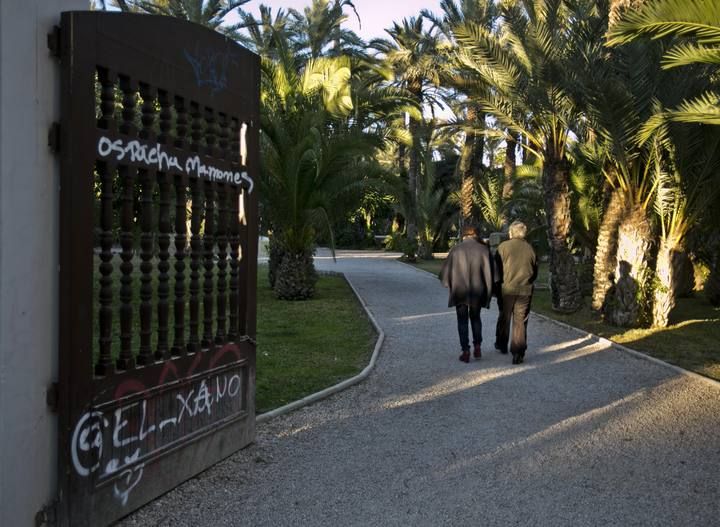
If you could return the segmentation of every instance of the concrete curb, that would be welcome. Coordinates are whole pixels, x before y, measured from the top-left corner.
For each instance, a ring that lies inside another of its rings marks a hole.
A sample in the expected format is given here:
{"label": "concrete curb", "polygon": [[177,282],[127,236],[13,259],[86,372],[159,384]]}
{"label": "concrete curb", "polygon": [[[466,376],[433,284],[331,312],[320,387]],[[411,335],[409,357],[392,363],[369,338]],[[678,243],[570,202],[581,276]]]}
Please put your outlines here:
{"label": "concrete curb", "polygon": [[[720,381],[718,381],[656,358],[639,351],[632,349],[603,337],[594,334],[541,314],[531,310],[531,315],[540,319],[560,326],[583,336],[588,336],[597,339],[599,342],[638,358],[646,360],[665,367],[692,378],[710,385],[716,388],[720,387]],[[402,264],[421,272],[437,278],[435,274],[407,263],[398,261]]]}
{"label": "concrete curb", "polygon": [[384,331],[380,327],[376,320],[368,308],[365,301],[350,280],[343,273],[323,272],[322,274],[334,274],[343,276],[365,311],[373,326],[377,332],[378,336],[370,361],[366,367],[357,375],[325,389],[283,406],[262,414],[256,416],[256,424],[261,424],[274,418],[280,416],[328,397],[346,389],[366,379],[374,368],[385,337]]}

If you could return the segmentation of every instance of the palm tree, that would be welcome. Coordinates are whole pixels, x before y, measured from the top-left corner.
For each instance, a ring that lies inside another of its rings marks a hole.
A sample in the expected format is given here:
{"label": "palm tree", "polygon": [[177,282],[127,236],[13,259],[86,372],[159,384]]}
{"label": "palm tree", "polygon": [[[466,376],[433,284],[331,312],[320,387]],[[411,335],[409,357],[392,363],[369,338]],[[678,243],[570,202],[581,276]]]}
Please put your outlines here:
{"label": "palm tree", "polygon": [[303,299],[313,295],[316,278],[312,261],[312,248],[320,229],[328,230],[332,239],[332,221],[336,214],[342,215],[359,202],[360,191],[370,175],[377,171],[367,160],[379,142],[371,135],[344,125],[344,119],[352,110],[349,82],[351,76],[349,59],[325,57],[309,61],[302,67],[287,45],[278,45],[278,60],[262,59],[262,73],[261,148],[264,162],[261,169],[260,188],[265,213],[272,229],[273,242],[280,250],[272,252],[276,259],[271,263],[276,277],[274,287],[277,297],[288,299]]}
{"label": "palm tree", "polygon": [[[424,17],[405,19],[399,23],[394,23],[392,28],[386,30],[392,40],[374,39],[369,45],[380,53],[385,64],[394,76],[394,85],[408,92],[418,107],[422,108],[426,105],[432,105],[438,102],[438,86],[440,82],[440,71],[444,56],[440,53],[437,35],[424,30]],[[409,153],[408,178],[409,191],[412,202],[408,211],[407,224],[407,236],[413,240],[417,235],[417,213],[416,206],[421,189],[417,184],[421,168],[421,150],[419,142],[419,134],[421,122],[416,116],[411,114],[407,116],[409,131],[409,136],[412,140]]]}
{"label": "palm tree", "polygon": [[655,206],[661,228],[660,242],[655,271],[657,283],[654,289],[653,318],[653,325],[657,327],[666,327],[669,323],[669,316],[676,302],[677,257],[685,251],[687,235],[703,215],[707,215],[707,209],[715,200],[718,194],[718,188],[712,182],[720,164],[720,133],[715,129],[709,130],[702,126],[676,128],[674,138],[666,137],[660,139],[664,150],[672,156],[667,165],[669,170],[665,169],[662,159],[658,159],[655,172],[658,190]]}
{"label": "palm tree", "polygon": [[569,312],[577,310],[581,304],[580,288],[574,261],[568,242],[571,232],[570,167],[567,156],[570,141],[569,134],[580,114],[571,90],[578,62],[575,57],[584,51],[587,38],[600,39],[598,19],[602,16],[591,1],[569,2],[562,0],[535,0],[503,6],[498,32],[494,33],[476,24],[466,23],[456,29],[455,36],[462,45],[461,58],[465,66],[474,70],[495,88],[489,95],[480,99],[481,107],[496,118],[500,127],[510,130],[510,139],[521,133],[528,141],[522,146],[543,161],[543,184],[550,256],[552,303],[554,310]]}

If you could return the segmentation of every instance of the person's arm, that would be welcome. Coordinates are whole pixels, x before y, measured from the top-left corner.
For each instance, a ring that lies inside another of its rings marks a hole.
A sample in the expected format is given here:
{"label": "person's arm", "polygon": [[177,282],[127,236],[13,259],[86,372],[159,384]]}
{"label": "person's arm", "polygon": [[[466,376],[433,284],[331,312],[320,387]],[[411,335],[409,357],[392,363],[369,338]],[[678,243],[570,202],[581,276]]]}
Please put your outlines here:
{"label": "person's arm", "polygon": [[484,307],[487,308],[490,306],[493,290],[495,283],[494,281],[492,265],[490,257],[489,251],[487,248],[483,255],[483,263],[482,268],[483,270],[485,287],[487,292],[487,299]]}
{"label": "person's arm", "polygon": [[534,250],[531,245],[532,255],[532,275],[530,281],[531,284],[535,284],[534,283],[537,278],[538,274],[538,267],[537,256]]}
{"label": "person's arm", "polygon": [[452,255],[452,250],[443,263],[438,277],[440,280],[443,286],[449,288],[451,285],[451,279],[450,275]]}

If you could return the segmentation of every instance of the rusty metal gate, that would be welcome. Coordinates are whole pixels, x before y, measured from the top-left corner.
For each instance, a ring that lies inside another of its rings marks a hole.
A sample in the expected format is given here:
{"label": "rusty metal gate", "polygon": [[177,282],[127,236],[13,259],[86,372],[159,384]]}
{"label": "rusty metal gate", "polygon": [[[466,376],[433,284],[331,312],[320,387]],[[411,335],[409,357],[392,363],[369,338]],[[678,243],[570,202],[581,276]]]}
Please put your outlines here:
{"label": "rusty metal gate", "polygon": [[61,123],[52,142],[61,154],[59,368],[58,400],[60,427],[58,520],[61,525],[105,525],[123,516],[251,442],[255,433],[255,346],[257,231],[257,197],[252,184],[258,168],[259,57],[211,30],[173,18],[115,13],[67,12],[49,42],[62,61]]}

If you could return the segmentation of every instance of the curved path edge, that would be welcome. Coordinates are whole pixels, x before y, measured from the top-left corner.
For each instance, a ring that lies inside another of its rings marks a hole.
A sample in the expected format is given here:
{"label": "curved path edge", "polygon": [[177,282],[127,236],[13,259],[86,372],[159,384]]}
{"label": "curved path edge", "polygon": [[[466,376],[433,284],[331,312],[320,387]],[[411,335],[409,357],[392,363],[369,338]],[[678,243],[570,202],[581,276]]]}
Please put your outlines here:
{"label": "curved path edge", "polygon": [[323,399],[346,389],[366,379],[374,368],[386,335],[369,309],[365,301],[349,278],[343,273],[332,273],[343,277],[348,284],[361,305],[377,333],[377,338],[372,355],[368,364],[358,375],[344,380],[334,385],[283,406],[256,416],[256,423],[261,424],[274,418],[285,414]]}
{"label": "curved path edge", "polygon": [[[606,338],[568,324],[531,310],[531,315],[537,317],[542,320],[550,322],[579,334],[579,335],[593,337],[602,343],[631,355],[671,369],[677,372],[716,387],[720,385],[720,381],[705,376],[651,356],[645,353],[630,348]],[[436,277],[434,273],[414,266],[405,262],[397,260],[402,264],[415,270]]]}

